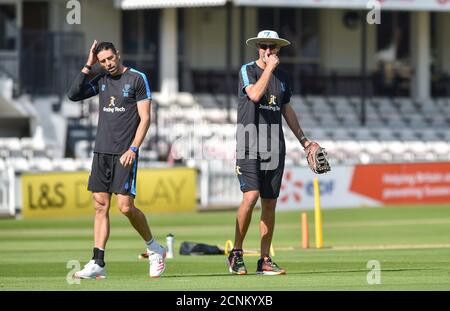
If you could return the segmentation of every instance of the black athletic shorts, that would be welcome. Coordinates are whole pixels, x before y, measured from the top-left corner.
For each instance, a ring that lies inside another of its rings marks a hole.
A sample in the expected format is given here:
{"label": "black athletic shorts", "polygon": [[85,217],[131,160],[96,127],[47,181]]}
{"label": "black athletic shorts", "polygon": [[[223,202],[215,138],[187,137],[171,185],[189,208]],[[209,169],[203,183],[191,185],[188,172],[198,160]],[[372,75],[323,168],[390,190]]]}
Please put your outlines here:
{"label": "black athletic shorts", "polygon": [[243,193],[252,190],[259,190],[261,198],[268,199],[276,199],[279,195],[284,170],[285,156],[283,155],[279,155],[278,164],[274,167],[267,167],[267,164],[270,159],[266,160],[256,159],[238,159],[236,162],[236,172],[240,185],[240,189]]}
{"label": "black athletic shorts", "polygon": [[136,183],[138,159],[136,158],[133,165],[125,167],[120,163],[120,159],[121,155],[117,155],[98,153],[94,153],[91,172],[88,183],[88,190],[92,192],[103,192],[128,195],[135,197],[136,193]]}

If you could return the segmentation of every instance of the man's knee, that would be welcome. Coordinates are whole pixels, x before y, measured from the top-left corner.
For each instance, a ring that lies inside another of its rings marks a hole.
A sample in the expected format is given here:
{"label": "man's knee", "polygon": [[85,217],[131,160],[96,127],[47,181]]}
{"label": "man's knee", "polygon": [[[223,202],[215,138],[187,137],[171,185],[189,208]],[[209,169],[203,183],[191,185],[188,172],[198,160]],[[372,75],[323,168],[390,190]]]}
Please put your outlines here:
{"label": "man's knee", "polygon": [[133,212],[134,206],[128,202],[122,202],[118,204],[118,207],[121,213],[128,217],[130,217]]}
{"label": "man's knee", "polygon": [[105,214],[108,212],[110,203],[108,199],[107,198],[99,197],[94,196],[94,207],[97,214]]}
{"label": "man's knee", "polygon": [[252,206],[253,207],[256,203],[259,197],[259,191],[247,191],[249,192],[245,192],[243,198],[244,204],[248,206]]}

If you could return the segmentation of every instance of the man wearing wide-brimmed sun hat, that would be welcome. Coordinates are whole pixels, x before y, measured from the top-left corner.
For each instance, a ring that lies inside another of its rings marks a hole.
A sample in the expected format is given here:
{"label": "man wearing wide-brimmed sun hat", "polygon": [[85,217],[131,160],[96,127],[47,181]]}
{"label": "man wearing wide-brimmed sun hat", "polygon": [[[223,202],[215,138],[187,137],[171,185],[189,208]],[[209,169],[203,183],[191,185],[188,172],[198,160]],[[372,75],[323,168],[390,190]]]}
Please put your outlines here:
{"label": "man wearing wide-brimmed sun hat", "polygon": [[292,86],[287,73],[278,67],[280,61],[278,56],[281,47],[290,45],[289,41],[279,37],[277,32],[270,30],[263,30],[258,33],[257,37],[251,38],[246,41],[247,45],[257,48],[259,59],[243,65],[239,73],[239,98],[237,122],[237,141],[236,166],[235,170],[243,193],[243,199],[238,210],[236,220],[234,247],[228,258],[230,272],[236,274],[248,274],[243,259],[243,242],[250,223],[253,209],[260,196],[262,209],[260,221],[261,251],[261,257],[257,263],[256,274],[273,275],[285,274],[285,270],[272,261],[269,255],[275,220],[275,209],[280,190],[284,170],[285,148],[284,136],[282,128],[282,115],[304,149],[311,143],[304,135],[293,109],[289,103],[292,95]]}

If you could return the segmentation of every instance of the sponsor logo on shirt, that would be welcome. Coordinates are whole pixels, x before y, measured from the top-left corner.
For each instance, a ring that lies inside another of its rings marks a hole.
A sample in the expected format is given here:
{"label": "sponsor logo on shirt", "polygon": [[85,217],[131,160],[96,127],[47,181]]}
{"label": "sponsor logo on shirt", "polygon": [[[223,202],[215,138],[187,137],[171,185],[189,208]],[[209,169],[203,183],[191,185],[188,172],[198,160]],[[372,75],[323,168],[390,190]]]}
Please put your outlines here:
{"label": "sponsor logo on shirt", "polygon": [[280,111],[280,107],[278,105],[276,101],[276,96],[274,95],[270,95],[268,102],[268,105],[264,105],[260,104],[259,106],[259,110],[260,109],[275,111]]}
{"label": "sponsor logo on shirt", "polygon": [[115,106],[115,102],[116,98],[114,96],[110,96],[110,99],[108,107],[103,107],[103,111],[106,112],[114,113],[115,112],[124,112],[125,110],[125,108],[123,107],[117,107]]}
{"label": "sponsor logo on shirt", "polygon": [[102,92],[105,91],[106,87],[106,85],[104,84],[101,85],[101,90]]}
{"label": "sponsor logo on shirt", "polygon": [[115,107],[115,97],[113,96],[111,96],[110,99],[109,107]]}
{"label": "sponsor logo on shirt", "polygon": [[277,105],[276,100],[276,96],[272,95],[270,95],[269,104],[270,105]]}
{"label": "sponsor logo on shirt", "polygon": [[260,103],[259,108],[260,109],[275,111],[280,111],[280,107],[278,106],[273,106],[261,105]]}

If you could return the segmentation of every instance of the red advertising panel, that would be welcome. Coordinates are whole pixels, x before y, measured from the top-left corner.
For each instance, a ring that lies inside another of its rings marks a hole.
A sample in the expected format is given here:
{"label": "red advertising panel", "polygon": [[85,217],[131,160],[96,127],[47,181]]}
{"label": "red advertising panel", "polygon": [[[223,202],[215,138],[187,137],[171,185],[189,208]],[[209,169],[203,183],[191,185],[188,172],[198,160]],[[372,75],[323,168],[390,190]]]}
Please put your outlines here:
{"label": "red advertising panel", "polygon": [[400,164],[389,164],[357,165],[355,168],[350,188],[351,192],[365,196],[379,201],[385,204],[412,203],[450,203],[450,162],[445,162],[441,163],[422,163]]}

